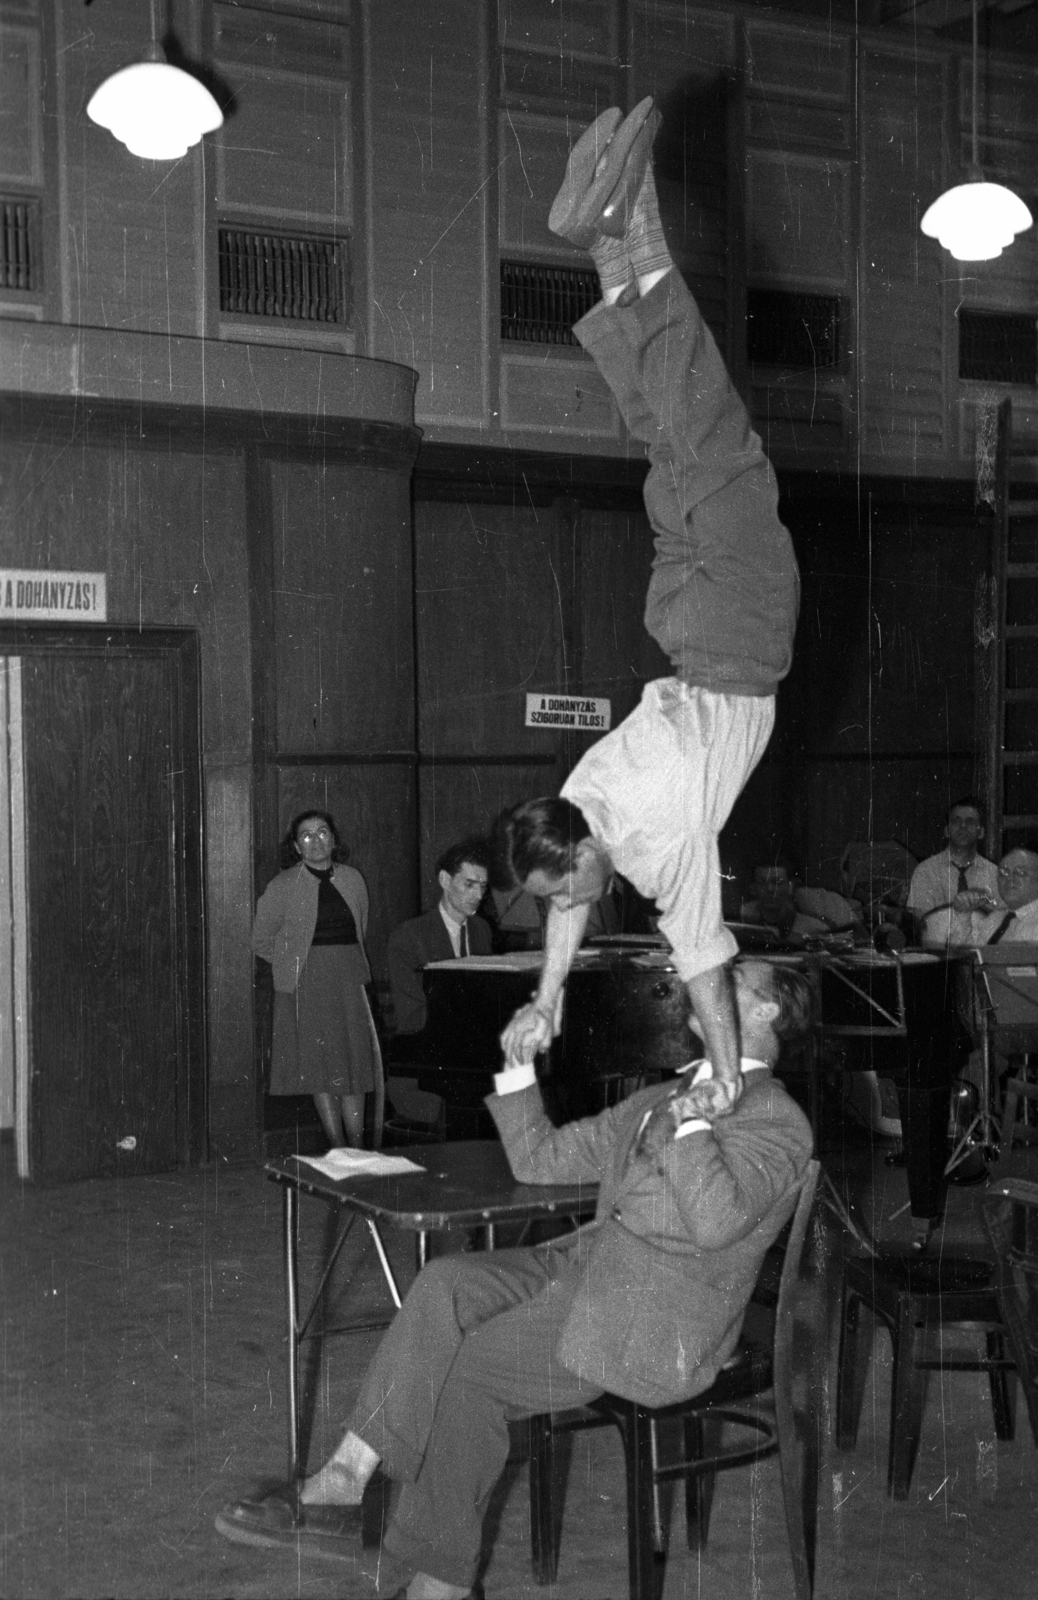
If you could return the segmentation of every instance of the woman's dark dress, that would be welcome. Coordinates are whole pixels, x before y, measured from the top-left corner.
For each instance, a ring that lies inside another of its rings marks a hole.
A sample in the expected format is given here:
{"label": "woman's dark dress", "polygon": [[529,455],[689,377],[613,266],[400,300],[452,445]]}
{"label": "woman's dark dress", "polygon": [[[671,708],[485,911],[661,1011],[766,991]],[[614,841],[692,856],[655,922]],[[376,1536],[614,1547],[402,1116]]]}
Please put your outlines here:
{"label": "woman's dark dress", "polygon": [[331,881],[331,868],[312,874],[319,878],[318,916],[312,943],[295,992],[275,994],[270,1093],[276,1095],[332,1094],[339,1097],[364,1093],[376,1087],[370,1018],[364,991],[364,965],[352,912]]}

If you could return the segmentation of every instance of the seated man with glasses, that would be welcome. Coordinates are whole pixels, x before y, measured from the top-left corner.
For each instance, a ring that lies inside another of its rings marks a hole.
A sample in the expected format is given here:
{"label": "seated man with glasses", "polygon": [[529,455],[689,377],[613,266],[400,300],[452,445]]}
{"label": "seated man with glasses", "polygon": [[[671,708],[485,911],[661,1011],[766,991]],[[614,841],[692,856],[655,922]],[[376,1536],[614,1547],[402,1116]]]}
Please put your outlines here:
{"label": "seated man with glasses", "polygon": [[989,912],[980,923],[973,942],[978,945],[988,945],[1001,942],[1038,943],[1038,852],[1027,848],[1016,848],[1004,856],[998,868],[998,887],[1004,906]]}

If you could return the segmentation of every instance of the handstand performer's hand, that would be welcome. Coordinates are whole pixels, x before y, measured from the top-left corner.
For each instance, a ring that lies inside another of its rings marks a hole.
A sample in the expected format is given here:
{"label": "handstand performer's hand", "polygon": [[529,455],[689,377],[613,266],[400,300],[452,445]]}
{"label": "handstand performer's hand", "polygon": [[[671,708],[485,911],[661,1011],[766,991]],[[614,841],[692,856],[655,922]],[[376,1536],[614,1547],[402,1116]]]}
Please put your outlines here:
{"label": "handstand performer's hand", "polygon": [[731,1113],[743,1089],[743,1079],[741,1074],[735,1079],[709,1078],[691,1087],[672,1102],[671,1112],[675,1125],[697,1118],[712,1122]]}
{"label": "handstand performer's hand", "polygon": [[547,1051],[561,1027],[562,997],[561,991],[552,1011],[535,1000],[521,1007],[514,1015],[500,1036],[506,1065],[531,1064],[539,1053]]}

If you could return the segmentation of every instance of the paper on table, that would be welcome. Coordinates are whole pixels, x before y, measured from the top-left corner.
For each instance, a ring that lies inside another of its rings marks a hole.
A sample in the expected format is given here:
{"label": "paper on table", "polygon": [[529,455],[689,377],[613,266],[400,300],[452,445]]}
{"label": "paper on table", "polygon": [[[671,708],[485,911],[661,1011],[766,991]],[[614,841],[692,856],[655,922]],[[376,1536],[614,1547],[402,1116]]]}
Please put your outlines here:
{"label": "paper on table", "polygon": [[473,956],[450,958],[427,963],[425,969],[454,969],[470,971],[498,971],[519,972],[536,970],[542,965],[543,951],[531,951],[519,951],[495,955]]}
{"label": "paper on table", "polygon": [[409,1172],[422,1172],[426,1169],[405,1157],[384,1154],[378,1151],[370,1151],[345,1148],[335,1148],[322,1157],[295,1156],[297,1160],[313,1166],[334,1180],[352,1177],[397,1175]]}

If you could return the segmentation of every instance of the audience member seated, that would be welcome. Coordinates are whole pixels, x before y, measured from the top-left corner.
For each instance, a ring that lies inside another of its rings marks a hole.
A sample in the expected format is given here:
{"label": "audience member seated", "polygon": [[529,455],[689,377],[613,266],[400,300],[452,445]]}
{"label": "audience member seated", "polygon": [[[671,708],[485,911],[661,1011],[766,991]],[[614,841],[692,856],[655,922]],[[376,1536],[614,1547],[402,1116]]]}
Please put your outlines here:
{"label": "audience member seated", "polygon": [[427,1020],[423,970],[427,963],[469,954],[482,955],[491,953],[491,928],[477,913],[488,885],[489,846],[483,838],[467,838],[445,850],[436,864],[441,897],[435,907],[393,929],[388,942],[387,955],[395,1028],[387,1048],[388,1094],[395,1116],[409,1123],[437,1123],[443,1107],[441,1097],[419,1089],[414,1079],[393,1069],[422,1064],[422,1031]]}
{"label": "audience member seated", "polygon": [[977,852],[984,835],[984,817],[979,803],[971,797],[963,797],[949,808],[944,834],[947,844],[944,850],[923,860],[912,874],[907,903],[914,918],[919,942],[930,947],[984,943],[980,931],[985,917],[1002,903],[997,870],[994,863]]}
{"label": "audience member seated", "polygon": [[854,902],[833,891],[803,887],[797,883],[794,869],[788,860],[780,857],[755,867],[748,900],[741,904],[742,921],[770,925],[785,938],[850,931],[861,924],[861,910]]}
{"label": "audience member seated", "polygon": [[302,1484],[226,1507],[215,1519],[219,1532],[238,1543],[292,1548],[309,1527],[353,1534],[360,1554],[360,1501],[376,1467],[402,1485],[382,1537],[382,1556],[391,1560],[390,1582],[405,1581],[410,1600],[459,1600],[476,1595],[484,1513],[510,1453],[509,1420],[583,1403],[607,1390],[654,1407],[678,1401],[708,1388],[736,1347],[744,1314],[765,1254],[790,1216],[813,1147],[810,1124],[772,1072],[784,1042],[804,1035],[811,1026],[811,989],[803,974],[764,961],[736,962],[733,981],[746,1086],[730,1113],[707,1122],[689,1099],[713,1071],[708,1062],[693,1062],[676,1079],[638,1091],[618,1106],[555,1128],[547,1115],[532,1065],[501,1072],[487,1101],[516,1179],[525,1183],[600,1183],[595,1221],[545,1245],[442,1257],[420,1271],[363,1378],[340,1445],[321,1469]]}
{"label": "audience member seated", "polygon": [[976,920],[975,936],[970,942],[976,945],[988,945],[1002,942],[1013,943],[1038,943],[1038,851],[1026,848],[1018,848],[1006,853],[997,869],[998,899],[1001,904]]}

